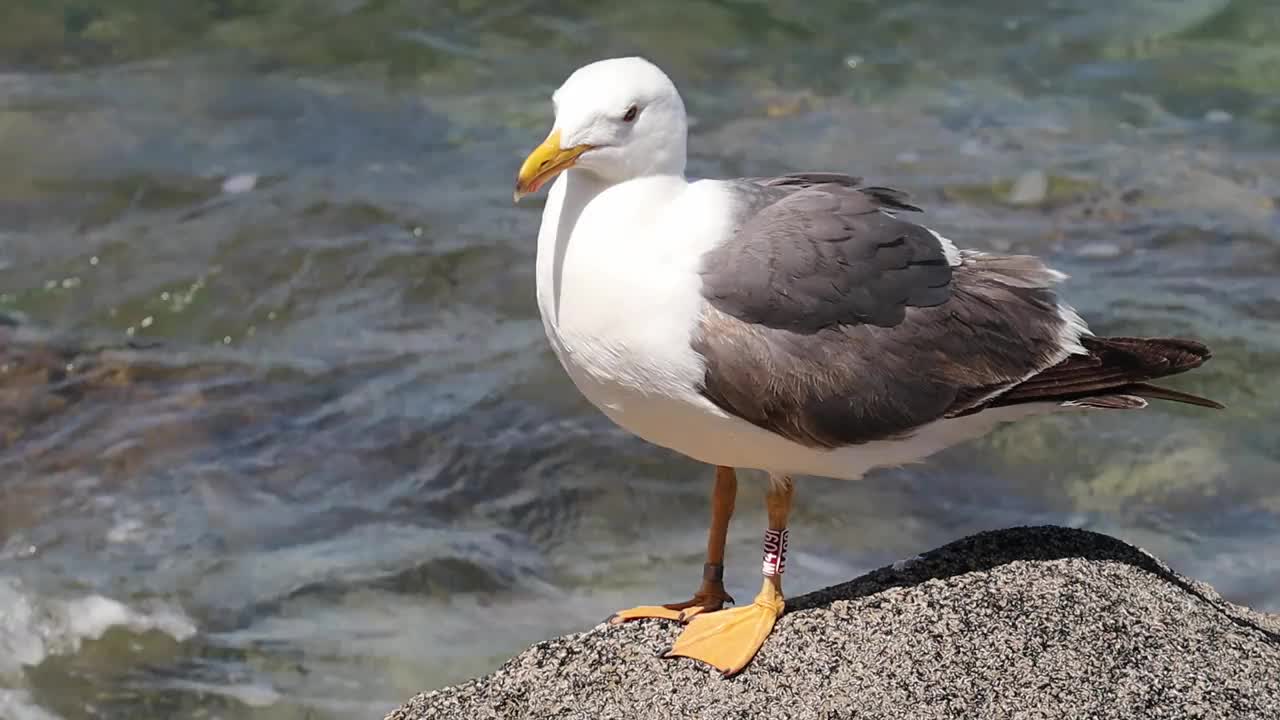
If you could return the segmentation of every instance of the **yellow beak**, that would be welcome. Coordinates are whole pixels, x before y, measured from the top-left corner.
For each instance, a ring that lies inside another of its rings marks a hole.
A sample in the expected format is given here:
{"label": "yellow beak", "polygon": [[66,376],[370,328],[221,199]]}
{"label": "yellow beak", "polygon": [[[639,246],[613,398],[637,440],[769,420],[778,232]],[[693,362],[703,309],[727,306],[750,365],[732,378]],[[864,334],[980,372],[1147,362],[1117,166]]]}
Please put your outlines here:
{"label": "yellow beak", "polygon": [[561,132],[555,129],[541,144],[532,151],[523,163],[518,173],[513,199],[516,203],[525,195],[535,192],[562,171],[572,166],[581,154],[593,147],[589,145],[580,145],[566,149],[561,149]]}

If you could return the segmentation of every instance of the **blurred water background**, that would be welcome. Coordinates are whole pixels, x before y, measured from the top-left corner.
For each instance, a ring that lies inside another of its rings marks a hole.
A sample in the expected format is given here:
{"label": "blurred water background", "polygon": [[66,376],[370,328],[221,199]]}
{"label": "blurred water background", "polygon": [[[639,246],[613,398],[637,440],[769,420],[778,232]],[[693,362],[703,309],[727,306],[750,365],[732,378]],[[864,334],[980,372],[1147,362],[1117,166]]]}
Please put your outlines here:
{"label": "blurred water background", "polygon": [[[901,0],[667,0],[639,3],[382,0],[5,0],[0,11],[0,719],[107,718],[375,718],[415,692],[491,670],[532,641],[590,626],[620,606],[687,597],[700,573],[710,471],[619,432],[577,396],[549,353],[533,301],[532,261],[541,199],[511,205],[514,168],[550,125],[549,93],[580,63],[638,51],[663,65],[680,84],[693,118],[692,171],[706,176],[831,168],[907,189],[929,210],[926,221],[968,247],[1039,253],[1073,276],[1064,291],[1099,332],[1191,335],[1212,344],[1216,359],[1173,385],[1229,403],[1224,413],[1161,404],[1147,412],[1058,417],[1023,423],[909,469],[878,472],[859,484],[807,478],[799,485],[789,591],[811,590],[982,529],[1040,522],[1092,527],[1141,545],[1238,602],[1280,611],[1280,12],[1274,0]],[[746,477],[729,541],[729,589],[740,597],[752,595],[763,514],[758,477]]]}

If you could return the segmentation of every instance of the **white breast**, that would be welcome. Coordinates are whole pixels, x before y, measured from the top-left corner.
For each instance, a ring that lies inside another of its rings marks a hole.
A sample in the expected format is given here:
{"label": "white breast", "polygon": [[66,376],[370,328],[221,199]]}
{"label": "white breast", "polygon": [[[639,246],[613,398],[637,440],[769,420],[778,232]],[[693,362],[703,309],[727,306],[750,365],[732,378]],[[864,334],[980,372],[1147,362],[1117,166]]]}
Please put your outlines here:
{"label": "white breast", "polygon": [[539,238],[537,269],[538,301],[549,340],[568,373],[587,398],[629,430],[646,437],[648,426],[670,416],[670,404],[700,400],[692,390],[702,378],[703,362],[688,342],[702,308],[697,265],[700,257],[720,233],[716,218],[685,210],[702,204],[688,199],[705,192],[677,177],[652,177],[616,185],[596,194],[589,185],[579,194],[564,177],[552,189]]}

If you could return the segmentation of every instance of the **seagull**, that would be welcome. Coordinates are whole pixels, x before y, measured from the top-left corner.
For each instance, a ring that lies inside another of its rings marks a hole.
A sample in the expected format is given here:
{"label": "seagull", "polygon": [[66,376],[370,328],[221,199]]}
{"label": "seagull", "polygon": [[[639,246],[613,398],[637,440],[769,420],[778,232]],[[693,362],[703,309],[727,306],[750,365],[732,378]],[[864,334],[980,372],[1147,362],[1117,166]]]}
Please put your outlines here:
{"label": "seagull", "polygon": [[[642,439],[715,468],[706,559],[699,588],[688,601],[622,609],[609,622],[657,617],[685,624],[666,657],[692,657],[730,676],[748,666],[786,606],[781,588],[789,542],[788,519],[797,474],[855,480],[871,469],[913,463],[950,446],[982,436],[1001,424],[1052,411],[1140,409],[1152,398],[1220,409],[1212,400],[1150,384],[1151,380],[1196,368],[1211,357],[1208,347],[1186,338],[1095,337],[1078,314],[1059,300],[1052,287],[1066,277],[1034,257],[963,250],[942,235],[903,216],[921,210],[902,192],[835,172],[798,172],[772,177],[690,180],[685,176],[688,127],[685,106],[669,76],[644,58],[630,57],[598,61],[575,70],[553,94],[554,126],[518,169],[515,201],[553,181],[543,210],[536,254],[536,298],[550,346],[577,389],[613,422]],[[749,605],[734,607],[723,583],[725,540],[737,493],[736,469],[759,469],[768,474],[761,590]]]}

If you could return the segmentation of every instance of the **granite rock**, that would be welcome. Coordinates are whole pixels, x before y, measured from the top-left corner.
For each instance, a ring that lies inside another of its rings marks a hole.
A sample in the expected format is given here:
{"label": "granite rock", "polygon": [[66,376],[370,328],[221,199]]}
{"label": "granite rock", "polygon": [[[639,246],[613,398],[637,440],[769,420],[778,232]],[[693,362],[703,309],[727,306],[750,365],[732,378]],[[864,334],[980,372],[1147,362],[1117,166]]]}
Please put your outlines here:
{"label": "granite rock", "polygon": [[789,600],[787,611],[753,663],[740,675],[727,679],[689,660],[656,657],[680,632],[675,623],[640,621],[617,626],[599,625],[587,632],[537,643],[489,676],[416,696],[386,717],[390,720],[521,718],[1122,718],[1280,718],[1280,618],[1232,605],[1206,585],[1179,576],[1149,554],[1106,535],[1056,526],[983,532],[845,583]]}

